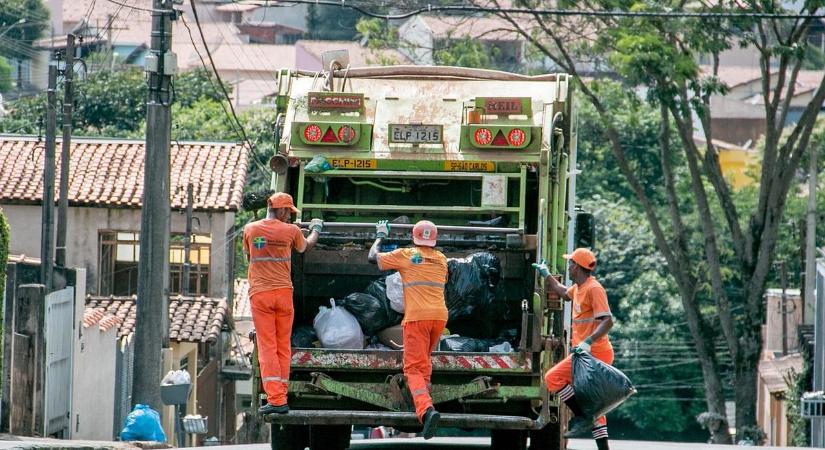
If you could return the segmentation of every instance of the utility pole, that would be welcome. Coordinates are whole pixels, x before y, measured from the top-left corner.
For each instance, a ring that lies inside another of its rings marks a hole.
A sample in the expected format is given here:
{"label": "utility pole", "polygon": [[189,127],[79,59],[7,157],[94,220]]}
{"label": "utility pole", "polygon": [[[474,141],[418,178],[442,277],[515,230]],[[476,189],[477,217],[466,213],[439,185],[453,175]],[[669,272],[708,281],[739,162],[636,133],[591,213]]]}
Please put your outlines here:
{"label": "utility pole", "polygon": [[73,102],[73,85],[74,43],[75,36],[70,33],[67,37],[67,43],[65,55],[63,111],[62,122],[62,137],[60,181],[58,206],[57,227],[56,265],[60,267],[66,267],[67,214],[68,210],[68,191],[72,124]]}
{"label": "utility pole", "polygon": [[190,262],[193,214],[193,184],[189,183],[187,187],[186,224],[184,240],[184,257],[182,275],[182,295],[189,295],[189,281],[191,264]]}
{"label": "utility pole", "polygon": [[41,240],[41,282],[45,287],[47,293],[52,290],[53,270],[54,238],[54,195],[55,173],[56,125],[56,99],[57,67],[55,61],[51,61],[48,70],[48,80],[46,122],[46,138],[44,154],[43,190],[42,201]]}
{"label": "utility pole", "polygon": [[816,300],[814,296],[816,281],[816,259],[817,255],[816,244],[816,202],[817,178],[817,158],[820,148],[813,144],[810,148],[810,160],[808,180],[808,198],[806,224],[805,261],[805,272],[803,320],[805,324],[814,324]]}
{"label": "utility pole", "polygon": [[159,411],[161,407],[160,388],[162,364],[161,358],[162,348],[168,347],[169,336],[168,301],[170,213],[170,200],[171,76],[175,73],[176,63],[174,55],[170,50],[172,39],[172,20],[175,13],[172,8],[172,0],[153,0],[152,17],[151,50],[145,61],[148,83],[144,175],[136,315],[134,370],[132,404],[147,404]]}
{"label": "utility pole", "polygon": [[787,319],[788,308],[787,307],[787,270],[785,261],[781,261],[780,266],[781,294],[781,302],[780,309],[782,324],[782,355],[784,356],[788,354],[788,342]]}

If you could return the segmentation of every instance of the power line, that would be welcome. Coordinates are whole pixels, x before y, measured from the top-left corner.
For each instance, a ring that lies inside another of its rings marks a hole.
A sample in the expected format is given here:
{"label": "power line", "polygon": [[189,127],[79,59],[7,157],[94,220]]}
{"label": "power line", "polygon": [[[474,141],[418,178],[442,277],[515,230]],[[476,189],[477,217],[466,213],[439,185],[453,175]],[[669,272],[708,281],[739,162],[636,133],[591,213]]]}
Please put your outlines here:
{"label": "power line", "polygon": [[[260,156],[256,148],[249,139],[241,123],[236,114],[230,98],[221,78],[216,68],[207,43],[200,25],[194,3],[194,0],[190,0],[193,10],[193,15],[202,41],[210,61],[211,65],[213,71],[220,89],[229,105],[229,112],[223,102],[219,102],[226,115],[230,120],[230,124],[235,132],[239,135],[247,145],[253,154],[253,160],[260,170],[265,171],[258,159]],[[187,30],[194,49],[198,55],[204,68],[208,70],[206,63],[195,42],[190,28],[186,22],[182,14],[180,18]],[[215,90],[219,90],[215,86],[210,77],[209,81]]]}
{"label": "power line", "polygon": [[[346,0],[335,1],[321,0],[287,0],[282,3],[334,6],[353,9],[367,16],[387,20],[395,20],[406,19],[420,14],[436,12],[481,12],[501,14],[517,14],[564,17],[572,16],[587,17],[603,17],[658,18],[689,18],[712,19],[739,18],[777,19],[810,19],[825,18],[825,14],[772,13],[752,12],[715,12],[663,11],[597,11],[553,9],[498,8],[478,6],[454,6],[430,5],[399,14],[384,14],[374,13],[364,8]],[[260,0],[240,2],[233,0],[234,3],[239,3],[263,6],[265,2]]]}
{"label": "power line", "polygon": [[130,5],[114,0],[106,0],[106,1],[119,6],[123,7],[132,8],[130,9],[136,10],[153,13],[159,11],[165,11],[163,10],[158,10],[146,8]]}

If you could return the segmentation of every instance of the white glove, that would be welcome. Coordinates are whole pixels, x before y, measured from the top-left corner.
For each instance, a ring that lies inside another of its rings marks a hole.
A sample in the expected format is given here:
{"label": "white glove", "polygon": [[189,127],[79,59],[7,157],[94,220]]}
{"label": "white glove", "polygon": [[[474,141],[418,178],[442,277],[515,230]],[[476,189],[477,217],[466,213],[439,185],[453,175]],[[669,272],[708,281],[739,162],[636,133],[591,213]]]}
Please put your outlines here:
{"label": "white glove", "polygon": [[389,232],[390,226],[387,220],[382,220],[376,223],[376,238],[386,238]]}
{"label": "white glove", "polygon": [[309,230],[311,231],[315,231],[319,233],[323,230],[324,223],[322,219],[315,218],[310,221]]}

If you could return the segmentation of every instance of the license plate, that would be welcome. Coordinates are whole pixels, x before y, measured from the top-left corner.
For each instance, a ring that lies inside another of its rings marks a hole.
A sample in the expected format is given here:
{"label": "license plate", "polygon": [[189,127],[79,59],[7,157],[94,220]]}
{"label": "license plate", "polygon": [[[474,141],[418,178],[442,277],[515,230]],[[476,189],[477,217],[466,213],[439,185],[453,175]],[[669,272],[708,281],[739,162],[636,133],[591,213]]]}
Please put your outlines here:
{"label": "license plate", "polygon": [[441,144],[443,140],[443,125],[417,125],[395,124],[389,124],[389,143],[396,143],[419,144]]}
{"label": "license plate", "polygon": [[375,170],[377,167],[377,160],[373,159],[361,159],[339,158],[331,158],[327,160],[334,169],[346,169],[369,170]]}

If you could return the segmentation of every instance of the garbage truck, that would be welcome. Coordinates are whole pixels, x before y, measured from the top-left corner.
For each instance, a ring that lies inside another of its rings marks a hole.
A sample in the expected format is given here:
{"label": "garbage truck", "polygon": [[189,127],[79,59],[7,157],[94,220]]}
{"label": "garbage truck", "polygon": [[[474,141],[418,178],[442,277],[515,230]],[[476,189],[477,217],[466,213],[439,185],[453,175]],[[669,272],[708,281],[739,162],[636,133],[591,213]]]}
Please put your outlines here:
{"label": "garbage truck", "polygon": [[[567,268],[561,254],[592,239],[592,216],[575,209],[576,119],[573,78],[565,74],[525,75],[460,67],[408,66],[349,68],[343,55],[332,56],[321,72],[282,70],[277,74],[275,138],[277,146],[270,161],[272,191],[291,193],[299,210],[295,222],[304,228],[315,217],[326,223],[316,248],[293,256],[294,327],[311,326],[321,307],[360,290],[383,274],[366,259],[375,235],[374,222],[385,218],[393,223],[383,251],[411,244],[411,225],[424,218],[438,225],[438,248],[450,258],[461,258],[480,251],[494,255],[500,263],[493,303],[476,309],[471,316],[447,323],[448,333],[507,339],[512,344],[487,351],[434,351],[431,396],[441,416],[439,430],[489,430],[493,449],[535,449],[564,449],[565,411],[544,386],[543,373],[567,354],[564,303],[547,289],[530,264],[545,259],[553,273],[563,278]],[[421,431],[402,372],[402,350],[390,348],[334,349],[305,344],[292,350],[287,414],[261,417],[271,424],[272,449],[348,449],[353,426],[383,426],[407,432]],[[253,364],[253,394],[261,406],[265,402],[257,364]]]}

